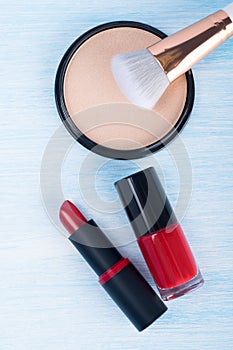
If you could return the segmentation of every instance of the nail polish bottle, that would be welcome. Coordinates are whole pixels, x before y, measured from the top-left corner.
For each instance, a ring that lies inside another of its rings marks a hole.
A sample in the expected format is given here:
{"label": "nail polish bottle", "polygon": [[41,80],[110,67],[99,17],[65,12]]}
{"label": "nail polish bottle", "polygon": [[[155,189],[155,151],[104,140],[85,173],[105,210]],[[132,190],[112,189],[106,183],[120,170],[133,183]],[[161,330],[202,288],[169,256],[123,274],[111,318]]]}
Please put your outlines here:
{"label": "nail polish bottle", "polygon": [[117,190],[135,234],[137,238],[138,244],[150,271],[157,285],[159,291],[163,300],[171,300],[187,293],[201,286],[204,282],[203,278],[194,258],[193,254],[180,225],[176,217],[154,168],[149,168],[144,170],[123,179],[115,183]]}

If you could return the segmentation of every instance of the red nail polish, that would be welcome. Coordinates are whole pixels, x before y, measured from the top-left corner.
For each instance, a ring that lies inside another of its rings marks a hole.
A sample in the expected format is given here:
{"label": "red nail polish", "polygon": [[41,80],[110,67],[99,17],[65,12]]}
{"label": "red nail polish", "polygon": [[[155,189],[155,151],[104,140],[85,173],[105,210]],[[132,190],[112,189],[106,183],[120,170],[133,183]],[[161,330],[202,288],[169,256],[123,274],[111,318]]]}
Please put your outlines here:
{"label": "red nail polish", "polygon": [[119,181],[115,184],[138,241],[139,246],[149,269],[156,283],[161,295],[164,300],[170,300],[185,294],[190,291],[195,289],[203,284],[204,280],[196,264],[194,257],[180,225],[177,220],[172,208],[155,171],[153,168],[149,168]]}

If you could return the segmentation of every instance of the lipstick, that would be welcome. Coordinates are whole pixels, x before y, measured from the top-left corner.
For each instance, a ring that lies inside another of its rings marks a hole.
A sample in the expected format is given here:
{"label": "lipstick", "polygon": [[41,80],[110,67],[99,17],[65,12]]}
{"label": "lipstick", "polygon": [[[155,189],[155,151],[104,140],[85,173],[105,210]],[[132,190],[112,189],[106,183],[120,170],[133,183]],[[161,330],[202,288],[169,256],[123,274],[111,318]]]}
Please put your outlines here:
{"label": "lipstick", "polygon": [[141,331],[149,326],[167,310],[166,306],[131,262],[122,256],[93,220],[86,220],[85,218],[75,205],[69,201],[65,201],[61,207],[59,216],[62,223],[67,230],[72,235],[68,238],[74,246],[80,253],[99,277],[99,282],[113,300],[138,330]]}
{"label": "lipstick", "polygon": [[159,291],[163,300],[171,300],[187,293],[201,286],[204,281],[182,229],[177,219],[154,168],[150,168],[132,175],[119,181],[115,184],[121,200],[138,241],[139,246],[149,269],[157,285]]}

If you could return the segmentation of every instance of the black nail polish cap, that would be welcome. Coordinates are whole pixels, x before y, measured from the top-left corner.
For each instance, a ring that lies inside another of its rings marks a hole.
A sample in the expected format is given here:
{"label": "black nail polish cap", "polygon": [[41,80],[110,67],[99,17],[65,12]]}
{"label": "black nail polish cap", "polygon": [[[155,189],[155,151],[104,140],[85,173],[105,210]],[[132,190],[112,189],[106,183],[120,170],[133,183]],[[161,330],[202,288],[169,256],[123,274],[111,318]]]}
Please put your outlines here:
{"label": "black nail polish cap", "polygon": [[177,223],[177,220],[172,208],[157,174],[156,175],[155,168],[151,167],[144,170],[122,179],[116,182],[115,185],[131,225],[137,238],[157,231],[163,229],[172,224]]}

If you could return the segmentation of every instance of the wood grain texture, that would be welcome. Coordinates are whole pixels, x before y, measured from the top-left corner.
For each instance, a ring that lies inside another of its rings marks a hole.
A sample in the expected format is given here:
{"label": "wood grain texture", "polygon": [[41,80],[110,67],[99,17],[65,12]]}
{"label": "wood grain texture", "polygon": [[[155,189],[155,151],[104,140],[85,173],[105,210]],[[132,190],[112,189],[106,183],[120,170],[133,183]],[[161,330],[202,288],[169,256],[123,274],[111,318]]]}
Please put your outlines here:
{"label": "wood grain texture", "polygon": [[[34,0],[9,0],[1,3],[0,20],[1,49],[0,53],[1,73],[0,97],[1,101],[1,152],[0,185],[1,200],[0,219],[1,226],[0,247],[0,350],[44,349],[49,350],[81,350],[146,349],[225,350],[233,348],[232,268],[233,264],[233,204],[232,200],[233,174],[233,84],[233,39],[230,40],[195,67],[196,91],[195,107],[190,120],[182,135],[165,150],[152,157],[135,162],[110,161],[90,154],[84,149],[73,142],[66,132],[62,131],[52,145],[54,152],[43,178],[42,191],[47,197],[47,203],[42,202],[40,179],[41,163],[46,146],[56,130],[61,124],[55,108],[53,90],[55,72],[61,56],[73,40],[86,30],[101,23],[116,20],[136,20],[153,25],[170,34],[222,7],[222,1],[195,0],[191,1],[120,0],[116,1]],[[141,257],[117,197],[113,182],[141,167],[155,166],[163,180],[172,203],[178,203],[177,212],[205,279],[205,286],[194,293],[168,303],[169,311],[149,329],[139,335],[98,285],[96,276],[63,236],[64,232],[58,223],[57,214],[61,200],[65,197],[74,200],[88,217],[93,216],[117,244],[122,245],[121,251],[132,260],[152,284],[152,280]],[[59,162],[64,145],[70,146],[62,166],[61,178],[53,180],[54,168]],[[186,200],[189,195],[190,184],[193,191],[186,211]],[[192,178],[190,176],[187,159],[191,162]],[[60,180],[62,192],[56,191]],[[182,189],[179,183],[182,172]]]}

